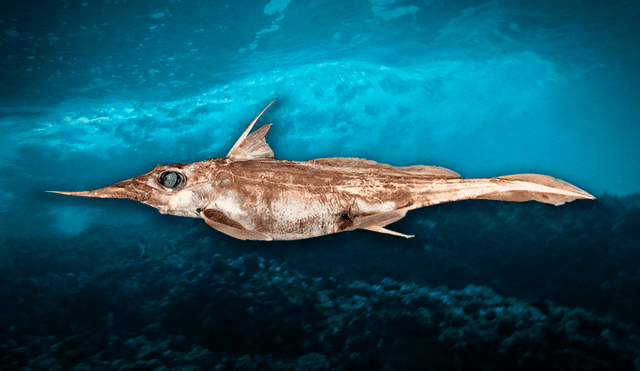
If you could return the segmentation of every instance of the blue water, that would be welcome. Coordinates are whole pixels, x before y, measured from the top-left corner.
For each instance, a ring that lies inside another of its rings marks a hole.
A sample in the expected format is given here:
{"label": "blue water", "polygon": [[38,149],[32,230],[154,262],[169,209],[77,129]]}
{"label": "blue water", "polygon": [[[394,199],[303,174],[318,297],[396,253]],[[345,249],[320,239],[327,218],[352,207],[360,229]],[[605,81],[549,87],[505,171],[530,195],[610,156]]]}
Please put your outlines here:
{"label": "blue water", "polygon": [[[47,301],[49,288],[64,283],[56,295],[72,295],[108,266],[123,273],[104,273],[104,283],[130,280],[153,260],[182,274],[192,268],[205,271],[216,253],[233,262],[247,254],[279,263],[313,277],[366,281],[374,287],[385,278],[432,287],[441,285],[453,289],[479,284],[528,302],[578,306],[637,324],[635,295],[640,286],[639,226],[640,158],[640,6],[634,1],[593,2],[563,1],[410,1],[406,0],[318,1],[280,0],[212,2],[194,0],[136,1],[56,1],[36,2],[5,1],[0,6],[0,264],[3,301],[30,285],[39,285],[42,294],[12,302],[4,323],[40,300]],[[525,173],[547,174],[573,184],[600,199],[561,206],[471,201],[412,212],[393,229],[417,236],[412,241],[360,231],[298,242],[270,244],[236,241],[209,228],[200,220],[161,215],[149,207],[126,200],[79,199],[44,192],[48,190],[73,191],[95,189],[145,173],[158,164],[193,162],[224,156],[258,111],[278,95],[280,99],[262,116],[260,123],[274,122],[266,139],[279,160],[306,160],[322,157],[359,157],[400,166],[417,164],[443,166],[469,178]],[[66,337],[82,334],[87,323],[122,324],[124,314],[112,308],[66,330]],[[215,352],[215,343],[198,342],[181,333],[179,324],[163,322],[157,326]],[[335,368],[349,363],[327,351],[325,361]],[[0,340],[7,341],[34,331],[20,327]],[[85,359],[57,355],[64,368]],[[91,295],[65,299],[67,304],[94,300]],[[123,337],[132,338],[143,334],[132,325]],[[201,273],[207,283],[218,282],[215,275]],[[0,362],[23,365],[0,354]],[[60,328],[40,330],[38,337]]]}

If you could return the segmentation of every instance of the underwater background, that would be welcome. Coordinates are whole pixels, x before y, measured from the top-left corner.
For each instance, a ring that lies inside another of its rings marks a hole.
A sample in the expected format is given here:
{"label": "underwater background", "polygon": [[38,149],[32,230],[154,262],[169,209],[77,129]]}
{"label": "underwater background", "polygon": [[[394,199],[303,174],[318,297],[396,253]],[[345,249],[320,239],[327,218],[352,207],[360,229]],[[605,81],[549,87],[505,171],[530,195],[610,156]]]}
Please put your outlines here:
{"label": "underwater background", "polygon": [[[589,2],[570,0],[542,1],[279,0],[243,1],[165,0],[1,1],[0,9],[0,370],[308,370],[513,369],[527,366],[557,370],[640,369],[640,22],[640,4],[636,1]],[[536,172],[562,179],[597,197],[560,206],[480,200],[456,202],[415,210],[389,228],[416,237],[407,239],[362,230],[290,242],[239,241],[215,231],[201,220],[164,215],[145,205],[130,200],[75,198],[45,192],[95,189],[145,173],[158,164],[183,163],[224,156],[251,120],[276,96],[280,96],[257,124],[274,123],[266,139],[279,160],[306,160],[323,157],[359,157],[399,166],[420,164],[446,167],[468,178]]]}

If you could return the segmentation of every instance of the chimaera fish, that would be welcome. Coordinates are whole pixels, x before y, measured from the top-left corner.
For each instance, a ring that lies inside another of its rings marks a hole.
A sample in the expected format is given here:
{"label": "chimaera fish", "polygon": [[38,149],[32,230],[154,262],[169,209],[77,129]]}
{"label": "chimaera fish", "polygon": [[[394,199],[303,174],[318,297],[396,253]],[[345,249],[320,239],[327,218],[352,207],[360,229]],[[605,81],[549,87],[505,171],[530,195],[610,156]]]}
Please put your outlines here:
{"label": "chimaera fish", "polygon": [[157,208],[161,213],[200,218],[216,230],[241,240],[295,240],[360,229],[406,237],[414,237],[385,229],[387,225],[403,218],[407,211],[440,203],[469,199],[482,199],[512,201],[526,201],[531,200],[558,205],[577,199],[594,199],[595,197],[568,183],[545,175],[525,174],[476,179],[462,179],[459,174],[445,168],[421,165],[398,167],[358,158],[325,158],[299,162],[276,159],[264,137],[272,124],[266,124],[248,136],[255,123],[276,98],[255,118],[233,146],[225,158],[216,158],[200,162],[157,166],[147,173],[97,190],[73,192],[54,192],[73,196],[132,199]]}

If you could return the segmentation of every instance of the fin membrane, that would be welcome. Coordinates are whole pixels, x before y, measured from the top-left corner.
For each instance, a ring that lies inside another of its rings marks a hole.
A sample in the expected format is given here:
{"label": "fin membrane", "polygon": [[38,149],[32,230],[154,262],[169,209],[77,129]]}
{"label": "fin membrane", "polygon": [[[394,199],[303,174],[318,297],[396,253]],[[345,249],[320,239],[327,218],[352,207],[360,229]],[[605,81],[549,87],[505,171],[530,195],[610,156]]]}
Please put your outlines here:
{"label": "fin membrane", "polygon": [[386,212],[384,212],[368,216],[355,218],[353,226],[354,230],[358,228],[376,232],[394,235],[408,238],[415,237],[412,235],[407,235],[384,228],[387,225],[395,222],[401,219],[405,216],[407,211],[413,209],[413,206],[408,206],[403,208]]}
{"label": "fin membrane", "polygon": [[[278,97],[270,102],[255,118],[249,125],[238,139],[225,158],[236,160],[249,160],[259,158],[269,157],[274,158],[273,153],[264,139],[264,136],[269,129],[270,124],[264,126],[247,138],[248,135],[252,128],[259,118],[267,109],[271,105],[280,97]],[[264,129],[264,132],[259,133],[257,132]],[[252,143],[245,143],[251,140]]]}
{"label": "fin membrane", "polygon": [[402,237],[409,238],[416,237],[413,235],[407,235],[397,232],[389,230],[385,228],[374,225],[368,227],[362,228],[367,230],[382,233],[389,234]]}
{"label": "fin membrane", "polygon": [[265,136],[272,124],[270,123],[261,127],[246,138],[234,151],[232,155],[227,157],[239,161],[245,160],[268,159],[274,158],[274,153],[266,142]]}
{"label": "fin membrane", "polygon": [[441,179],[451,179],[460,178],[460,175],[453,171],[445,168],[434,166],[415,165],[404,167],[398,167],[365,159],[342,157],[335,157],[331,158],[322,158],[303,162],[303,164],[314,166],[322,166],[325,170],[334,171],[356,173],[381,173],[389,175],[397,175],[402,174],[417,175]]}
{"label": "fin membrane", "polygon": [[247,230],[238,222],[228,217],[218,210],[212,209],[205,209],[200,211],[200,215],[208,225],[222,233],[241,240],[260,240],[267,241],[272,240],[272,238],[263,233]]}
{"label": "fin membrane", "polygon": [[[516,174],[518,175],[501,176],[493,179],[499,179],[511,181],[519,181],[527,189],[516,189],[486,194],[475,198],[483,199],[520,202],[533,200],[558,206],[576,199],[596,199],[592,195],[568,183],[550,176],[535,174]],[[544,188],[537,186],[543,186]]]}

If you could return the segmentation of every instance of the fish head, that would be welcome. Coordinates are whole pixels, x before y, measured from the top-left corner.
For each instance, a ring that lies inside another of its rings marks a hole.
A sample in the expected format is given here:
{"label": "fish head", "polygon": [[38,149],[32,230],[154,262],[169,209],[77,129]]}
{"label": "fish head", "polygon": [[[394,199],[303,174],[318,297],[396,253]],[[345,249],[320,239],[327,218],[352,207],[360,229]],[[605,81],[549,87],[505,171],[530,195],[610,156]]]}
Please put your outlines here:
{"label": "fish head", "polygon": [[140,202],[158,209],[161,213],[181,216],[200,217],[198,209],[204,209],[210,202],[211,198],[215,192],[211,179],[216,177],[218,171],[214,162],[208,161],[199,163],[158,165],[147,173],[130,179],[124,180],[109,186],[93,190],[72,192],[52,191],[48,192],[74,196],[102,198],[125,198]]}

